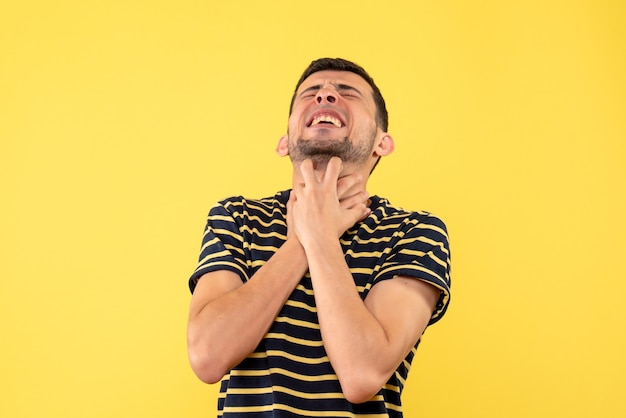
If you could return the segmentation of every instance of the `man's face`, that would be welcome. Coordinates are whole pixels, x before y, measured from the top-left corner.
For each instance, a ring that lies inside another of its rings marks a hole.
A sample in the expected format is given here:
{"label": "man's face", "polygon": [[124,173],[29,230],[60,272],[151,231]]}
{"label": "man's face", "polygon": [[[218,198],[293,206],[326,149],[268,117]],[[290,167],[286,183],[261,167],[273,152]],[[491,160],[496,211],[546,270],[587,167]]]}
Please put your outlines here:
{"label": "man's face", "polygon": [[294,102],[288,125],[289,154],[294,164],[308,158],[312,159],[315,166],[325,165],[332,156],[339,156],[344,163],[359,165],[369,162],[378,135],[384,134],[376,124],[376,108],[372,94],[372,89],[366,81],[354,73],[341,71],[321,71],[311,75],[300,85],[296,93]]}

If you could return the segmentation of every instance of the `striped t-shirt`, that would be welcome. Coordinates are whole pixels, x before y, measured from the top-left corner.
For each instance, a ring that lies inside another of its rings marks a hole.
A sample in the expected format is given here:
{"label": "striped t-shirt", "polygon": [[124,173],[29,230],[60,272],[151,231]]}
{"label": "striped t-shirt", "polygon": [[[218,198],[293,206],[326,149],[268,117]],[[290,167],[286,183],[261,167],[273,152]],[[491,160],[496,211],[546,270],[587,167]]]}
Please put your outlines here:
{"label": "striped t-shirt", "polygon": [[[307,272],[292,293],[256,350],[222,378],[218,407],[218,416],[289,417],[402,417],[400,396],[419,341],[377,395],[365,403],[353,404],[345,399],[338,380],[323,346],[310,276]],[[340,241],[357,289],[363,300],[376,283],[399,275],[408,276],[430,283],[442,291],[430,321],[430,325],[440,319],[446,311],[450,297],[450,255],[446,228],[441,220],[425,212],[410,212],[391,206],[387,200],[375,196],[371,198],[371,214],[343,234]],[[192,293],[199,278],[205,273],[218,270],[229,270],[238,274],[243,282],[254,280],[253,276],[285,241],[287,236],[286,212],[289,190],[264,199],[246,199],[240,196],[223,200],[210,210],[198,265],[189,282]]]}

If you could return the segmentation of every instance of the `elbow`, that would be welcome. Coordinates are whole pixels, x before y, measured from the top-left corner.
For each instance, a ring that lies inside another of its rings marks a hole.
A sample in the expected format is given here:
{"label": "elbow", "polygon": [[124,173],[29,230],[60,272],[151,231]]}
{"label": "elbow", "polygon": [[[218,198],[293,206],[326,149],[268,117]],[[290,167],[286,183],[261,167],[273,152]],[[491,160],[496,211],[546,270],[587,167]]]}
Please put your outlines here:
{"label": "elbow", "polygon": [[360,404],[365,402],[371,399],[375,394],[376,393],[369,395],[362,393],[350,393],[346,392],[344,394],[346,398],[350,403],[355,404]]}
{"label": "elbow", "polygon": [[206,356],[199,356],[189,350],[189,359],[191,367],[196,376],[203,382],[209,384],[213,384],[218,382],[221,380],[225,373],[224,371],[215,367],[214,362],[210,361]]}
{"label": "elbow", "polygon": [[345,397],[350,403],[357,404],[363,403],[371,399],[380,392],[386,380],[384,379],[379,379],[372,376],[365,376],[362,374],[358,375],[358,374],[349,379],[340,379],[340,384]]}
{"label": "elbow", "polygon": [[188,337],[188,356],[190,365],[193,371],[200,380],[205,383],[210,384],[219,382],[228,371],[227,367],[222,365],[220,361],[220,357],[212,354],[208,346],[195,339]]}

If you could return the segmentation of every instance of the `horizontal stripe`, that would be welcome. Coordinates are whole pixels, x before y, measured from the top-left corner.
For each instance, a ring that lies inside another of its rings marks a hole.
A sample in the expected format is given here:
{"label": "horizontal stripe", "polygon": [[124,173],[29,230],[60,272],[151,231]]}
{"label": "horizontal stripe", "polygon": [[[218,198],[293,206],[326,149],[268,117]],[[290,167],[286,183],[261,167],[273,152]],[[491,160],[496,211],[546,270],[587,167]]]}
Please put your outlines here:
{"label": "horizontal stripe", "polygon": [[[227,262],[219,260],[214,263],[209,262],[201,264],[197,269],[196,271],[201,271],[209,269],[211,269],[214,267],[230,267],[234,268],[240,272],[243,277],[247,277],[246,273],[241,266],[235,263]],[[224,269],[226,268],[221,268]]]}
{"label": "horizontal stripe", "polygon": [[299,320],[287,317],[282,316],[278,316],[275,320],[276,322],[283,323],[287,323],[291,325],[302,327],[319,330],[320,328],[319,324],[310,322],[309,321]]}
{"label": "horizontal stripe", "polygon": [[318,309],[314,306],[309,305],[302,302],[295,301],[291,300],[288,300],[284,305],[288,306],[305,309],[307,311],[316,313]]}
{"label": "horizontal stripe", "polygon": [[[301,283],[296,286],[296,290],[304,293],[311,296],[313,295],[313,289],[309,289],[304,287]],[[310,276],[309,277],[310,279]]]}
{"label": "horizontal stripe", "polygon": [[256,227],[252,227],[252,228],[247,225],[243,225],[240,231],[249,233],[255,235],[260,238],[273,238],[286,239],[286,235],[275,232],[277,231],[262,232],[258,229]]}
{"label": "horizontal stripe", "polygon": [[237,240],[238,241],[243,242],[242,238],[236,233],[226,229],[215,229],[214,232],[217,235],[224,235]]}
{"label": "horizontal stripe", "polygon": [[421,236],[410,240],[402,240],[397,244],[400,245],[408,245],[412,243],[413,241],[417,241],[425,243],[433,247],[436,247],[441,250],[444,254],[449,255],[449,253],[448,249],[444,246],[442,242],[439,242],[428,238],[423,236]]}
{"label": "horizontal stripe", "polygon": [[277,251],[279,247],[268,245],[262,245],[254,243],[252,244],[244,244],[244,248],[246,248],[255,251],[266,251],[273,252]]}
{"label": "horizontal stripe", "polygon": [[349,417],[376,418],[385,418],[389,416],[386,414],[357,414],[346,411],[318,411],[292,407],[287,405],[276,403],[270,409],[266,406],[254,407],[232,407],[228,406],[224,408],[224,414],[229,413],[236,413],[240,414],[251,413],[268,412],[274,410],[282,410],[305,417],[334,417],[338,418]]}
{"label": "horizontal stripe", "polygon": [[[336,374],[328,374],[316,376],[314,375],[307,375],[294,372],[281,368],[269,368],[269,373],[286,376],[298,380],[308,382],[318,382],[332,380],[336,380],[337,378]],[[240,376],[252,377],[257,376],[267,376],[268,370],[252,370],[232,369],[230,375],[230,379]]]}
{"label": "horizontal stripe", "polygon": [[267,350],[267,355],[270,356],[279,357],[287,359],[298,362],[304,364],[315,364],[328,363],[330,362],[329,357],[325,356],[318,358],[312,358],[291,354],[284,351],[276,350]]}
{"label": "horizontal stripe", "polygon": [[225,249],[232,253],[237,253],[241,256],[244,256],[245,254],[244,250],[234,245],[226,243],[224,243],[224,245]]}
{"label": "horizontal stripe", "polygon": [[[206,240],[203,244],[201,248],[201,251],[205,250],[207,248],[216,244],[221,243],[221,242],[217,236],[214,236],[212,239]],[[211,233],[212,235],[212,231],[208,231],[207,234]]]}
{"label": "horizontal stripe", "polygon": [[282,386],[277,386],[275,385],[270,387],[254,388],[229,388],[228,393],[236,395],[250,395],[269,394],[277,392],[288,394],[303,399],[343,399],[344,397],[343,393],[332,392],[326,393],[310,393],[298,391]]}
{"label": "horizontal stripe", "polygon": [[347,250],[345,254],[345,255],[350,256],[354,259],[363,258],[380,258],[385,254],[389,254],[391,251],[390,247],[384,250],[386,251],[370,251],[372,252],[364,251],[358,251],[358,252],[352,249]]}
{"label": "horizontal stripe", "polygon": [[267,216],[266,213],[263,217],[256,215],[250,215],[246,217],[242,215],[241,218],[251,222],[255,222],[264,228],[269,228],[278,225],[285,227],[288,226],[284,220],[273,218],[269,220],[265,220]]}
{"label": "horizontal stripe", "polygon": [[204,264],[211,260],[216,259],[218,259],[224,257],[228,257],[232,254],[227,250],[222,250],[224,251],[214,252],[212,253],[203,258],[199,261],[199,264]]}
{"label": "horizontal stripe", "polygon": [[403,250],[402,249],[402,253],[408,255],[413,255],[417,257],[427,257],[429,258],[441,266],[445,268],[447,267],[447,263],[436,256],[434,254],[432,251],[425,252],[419,251],[414,251],[407,249]]}
{"label": "horizontal stripe", "polygon": [[267,333],[264,338],[269,339],[277,339],[304,346],[313,347],[322,347],[322,341],[312,341],[300,338],[293,337],[289,335],[282,333]]}

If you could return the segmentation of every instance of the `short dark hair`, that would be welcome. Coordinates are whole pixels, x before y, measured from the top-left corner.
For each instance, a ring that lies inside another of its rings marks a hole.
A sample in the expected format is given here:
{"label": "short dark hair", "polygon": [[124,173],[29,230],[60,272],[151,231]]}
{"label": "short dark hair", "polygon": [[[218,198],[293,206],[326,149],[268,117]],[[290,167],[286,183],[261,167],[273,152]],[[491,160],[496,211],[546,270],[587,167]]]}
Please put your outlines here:
{"label": "short dark hair", "polygon": [[296,85],[290,104],[289,114],[291,114],[295,100],[297,91],[300,86],[308,77],[314,73],[322,71],[346,71],[356,74],[365,80],[371,87],[373,91],[373,97],[376,107],[376,121],[383,132],[387,132],[388,128],[388,113],[386,107],[385,101],[379,89],[370,75],[360,66],[350,61],[340,58],[321,58],[311,62],[311,63],[304,71]]}

